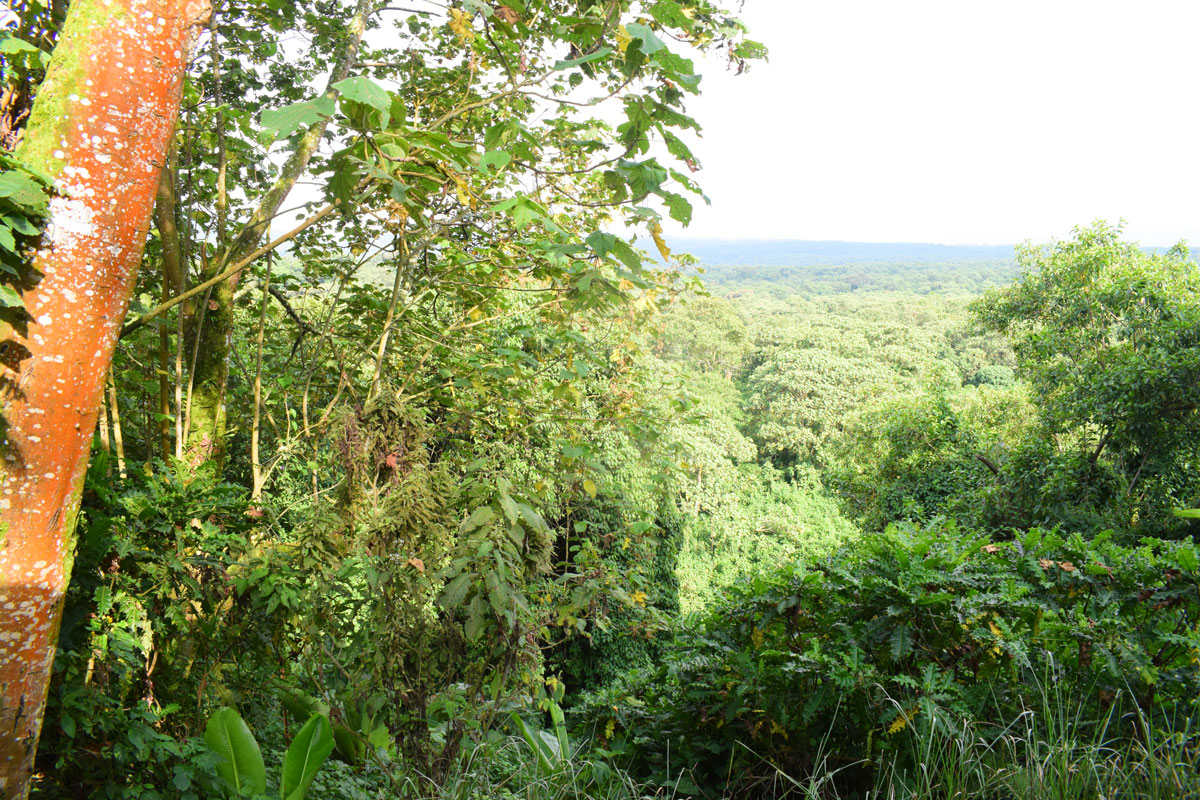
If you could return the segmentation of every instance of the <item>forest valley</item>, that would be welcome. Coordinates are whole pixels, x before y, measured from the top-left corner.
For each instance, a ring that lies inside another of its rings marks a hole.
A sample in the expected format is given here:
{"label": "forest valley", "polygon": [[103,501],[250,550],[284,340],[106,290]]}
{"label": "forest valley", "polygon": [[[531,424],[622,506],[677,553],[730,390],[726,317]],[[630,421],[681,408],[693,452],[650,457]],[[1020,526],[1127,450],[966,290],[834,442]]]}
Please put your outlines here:
{"label": "forest valley", "polygon": [[0,509],[0,798],[579,798],[701,797],[916,798],[1200,798],[1200,554],[1200,269],[1184,248],[1145,250],[1102,221],[1007,257],[734,267],[671,252],[661,221],[689,222],[700,166],[686,143],[701,129],[685,108],[701,84],[693,58],[704,51],[740,74],[766,55],[723,0],[414,0],[402,7],[366,0],[18,0],[0,21],[0,357],[4,403]]}

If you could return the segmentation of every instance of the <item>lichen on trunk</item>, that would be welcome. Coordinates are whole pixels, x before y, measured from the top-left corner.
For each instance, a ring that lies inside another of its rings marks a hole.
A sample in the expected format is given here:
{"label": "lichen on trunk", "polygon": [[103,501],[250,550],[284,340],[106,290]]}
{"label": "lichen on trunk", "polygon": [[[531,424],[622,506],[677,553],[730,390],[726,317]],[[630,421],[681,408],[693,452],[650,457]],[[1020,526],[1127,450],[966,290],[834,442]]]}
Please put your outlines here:
{"label": "lichen on trunk", "polygon": [[22,293],[29,318],[24,324],[0,326],[0,341],[8,353],[20,354],[0,367],[4,438],[0,445],[0,527],[6,531],[0,550],[0,799],[27,797],[60,621],[62,598],[70,575],[76,518],[101,394],[143,249],[158,178],[177,117],[188,50],[208,11],[207,0],[74,0],[16,158],[53,178],[56,189],[44,238],[30,260],[39,278]]}

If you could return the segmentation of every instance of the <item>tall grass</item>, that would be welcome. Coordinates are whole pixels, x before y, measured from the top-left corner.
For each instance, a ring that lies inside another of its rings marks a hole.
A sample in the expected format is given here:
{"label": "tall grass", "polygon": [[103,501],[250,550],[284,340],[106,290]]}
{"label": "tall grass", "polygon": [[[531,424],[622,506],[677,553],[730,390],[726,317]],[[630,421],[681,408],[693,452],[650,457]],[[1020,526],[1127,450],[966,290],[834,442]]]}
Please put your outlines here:
{"label": "tall grass", "polygon": [[1200,800],[1200,736],[1190,718],[1174,720],[1168,725],[1156,724],[1150,715],[1126,697],[1116,697],[1098,720],[1085,715],[1089,704],[1076,702],[1055,684],[1037,687],[1033,703],[1002,727],[958,720],[936,709],[905,731],[908,740],[901,753],[880,770],[871,797],[880,800],[1128,800]]}

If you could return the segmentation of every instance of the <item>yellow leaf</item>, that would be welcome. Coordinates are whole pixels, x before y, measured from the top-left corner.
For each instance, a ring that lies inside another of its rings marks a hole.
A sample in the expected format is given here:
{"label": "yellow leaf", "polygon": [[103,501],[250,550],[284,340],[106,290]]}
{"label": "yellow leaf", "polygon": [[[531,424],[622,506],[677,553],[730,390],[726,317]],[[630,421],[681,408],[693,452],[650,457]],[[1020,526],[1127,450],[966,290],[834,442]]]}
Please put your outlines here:
{"label": "yellow leaf", "polygon": [[628,32],[624,25],[620,25],[616,35],[616,42],[618,51],[623,54],[625,53],[629,45],[632,41],[632,37]]}
{"label": "yellow leaf", "polygon": [[1002,632],[995,623],[994,621],[989,620],[988,625],[990,630],[992,634],[998,637],[1002,637]]}
{"label": "yellow leaf", "polygon": [[468,206],[473,210],[477,210],[477,200],[471,192],[468,184],[461,176],[453,176],[456,186],[456,194],[459,201],[462,205]]}
{"label": "yellow leaf", "polygon": [[471,41],[475,38],[475,33],[470,25],[471,15],[468,13],[459,9],[450,9],[449,13],[451,18],[449,24],[450,29],[458,36],[460,44],[464,44]]}
{"label": "yellow leaf", "polygon": [[906,728],[911,719],[919,713],[920,707],[915,705],[912,709],[907,712],[901,711],[900,715],[891,723],[887,730],[887,734],[894,734],[899,732]]}
{"label": "yellow leaf", "polygon": [[671,255],[671,251],[665,242],[662,236],[662,229],[660,224],[655,222],[650,229],[652,237],[657,248],[664,260],[669,260]]}
{"label": "yellow leaf", "polygon": [[595,483],[589,479],[585,479],[582,485],[584,490],[590,497],[595,498],[597,495],[597,488]]}
{"label": "yellow leaf", "polygon": [[646,602],[647,596],[643,591],[637,590],[631,594],[631,599],[640,606],[645,606]]}

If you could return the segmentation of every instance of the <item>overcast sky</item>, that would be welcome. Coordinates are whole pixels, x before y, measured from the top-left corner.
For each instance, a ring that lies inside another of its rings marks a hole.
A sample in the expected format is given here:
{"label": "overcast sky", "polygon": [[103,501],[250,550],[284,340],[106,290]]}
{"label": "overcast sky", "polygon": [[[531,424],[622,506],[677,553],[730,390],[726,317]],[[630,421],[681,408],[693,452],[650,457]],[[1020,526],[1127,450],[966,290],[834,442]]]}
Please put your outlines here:
{"label": "overcast sky", "polygon": [[698,209],[686,236],[822,239],[995,244],[1069,236],[1072,226],[1097,218],[1126,219],[1128,236],[1150,246],[1188,239],[1200,247],[1200,106],[1199,3],[1195,0],[1055,0],[983,2],[960,0],[747,0],[742,18],[771,51],[770,61],[735,79],[717,60],[706,65],[705,95],[688,106],[705,128],[694,148],[705,166],[699,176],[714,205]]}

